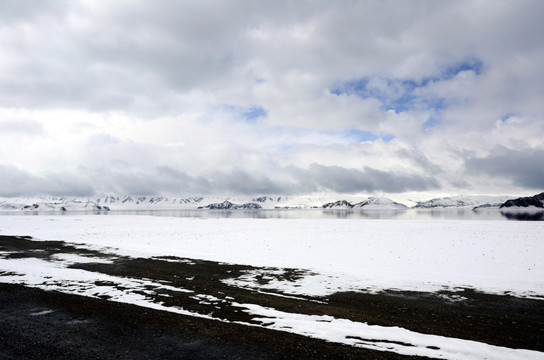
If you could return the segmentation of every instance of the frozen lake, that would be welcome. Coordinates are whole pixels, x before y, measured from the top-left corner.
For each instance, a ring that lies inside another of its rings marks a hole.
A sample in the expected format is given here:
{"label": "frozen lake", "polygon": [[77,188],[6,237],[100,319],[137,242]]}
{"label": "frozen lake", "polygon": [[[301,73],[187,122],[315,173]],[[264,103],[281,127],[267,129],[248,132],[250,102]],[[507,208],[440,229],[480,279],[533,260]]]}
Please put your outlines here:
{"label": "frozen lake", "polygon": [[[287,291],[315,294],[354,290],[376,290],[394,288],[406,290],[435,291],[445,288],[468,287],[487,292],[544,296],[544,266],[540,260],[544,252],[544,221],[461,220],[432,217],[433,212],[427,212],[428,219],[410,218],[323,218],[329,211],[301,211],[309,217],[271,218],[252,216],[255,212],[231,211],[236,217],[229,218],[225,212],[202,212],[200,217],[182,217],[166,216],[168,212],[157,212],[165,216],[131,215],[120,215],[110,211],[107,216],[82,214],[21,216],[0,216],[0,234],[6,235],[31,236],[39,240],[60,240],[92,247],[106,248],[115,253],[134,257],[175,256],[247,265],[305,269],[320,275],[306,277]],[[283,211],[262,211],[261,214],[281,214]]]}
{"label": "frozen lake", "polygon": [[158,210],[123,210],[80,212],[75,211],[65,212],[15,211],[0,211],[0,215],[68,215],[72,214],[83,215],[142,215],[168,217],[195,218],[251,218],[274,219],[388,219],[411,220],[431,220],[435,219],[450,220],[486,220],[507,221],[511,220],[532,221],[544,221],[544,210],[539,212],[532,211],[527,213],[505,212],[495,208],[491,209],[473,210],[469,208],[458,208],[452,209],[442,208],[434,209],[379,210],[337,209],[273,209],[251,210],[216,210],[194,209]]}

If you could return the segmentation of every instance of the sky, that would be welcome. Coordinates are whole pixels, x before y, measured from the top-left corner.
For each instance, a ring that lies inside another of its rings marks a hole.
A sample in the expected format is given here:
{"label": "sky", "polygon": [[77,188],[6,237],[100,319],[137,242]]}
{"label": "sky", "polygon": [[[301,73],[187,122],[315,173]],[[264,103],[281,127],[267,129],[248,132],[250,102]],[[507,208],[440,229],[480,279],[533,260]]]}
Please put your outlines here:
{"label": "sky", "polygon": [[542,1],[341,1],[123,1],[48,1],[2,0],[0,10],[0,197],[51,195],[93,196],[106,194],[251,195],[282,194],[291,196],[321,193],[426,198],[439,194],[530,195],[544,191],[544,26]]}

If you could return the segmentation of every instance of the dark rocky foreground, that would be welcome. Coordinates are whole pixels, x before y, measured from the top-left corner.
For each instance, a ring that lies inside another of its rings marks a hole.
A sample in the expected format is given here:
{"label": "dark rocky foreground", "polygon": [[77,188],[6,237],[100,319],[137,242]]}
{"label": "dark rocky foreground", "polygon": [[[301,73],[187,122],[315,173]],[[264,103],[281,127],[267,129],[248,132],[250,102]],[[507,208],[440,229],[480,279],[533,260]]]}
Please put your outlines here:
{"label": "dark rocky foreground", "polygon": [[[237,277],[256,268],[191,259],[167,258],[139,259],[115,256],[110,263],[76,263],[70,267],[123,278],[150,279],[192,291],[188,293],[157,289],[148,297],[149,301],[182,308],[219,318],[259,325],[250,326],[175,314],[97,298],[92,298],[1,283],[2,274],[0,269],[0,359],[118,358],[139,359],[287,359],[400,359],[408,357],[388,352],[375,351],[331,343],[285,332],[271,330],[248,314],[240,311],[232,301],[205,302],[195,298],[194,294],[204,294],[220,299],[235,299],[235,303],[248,303],[301,314],[326,315],[384,326],[397,326],[417,332],[473,340],[500,346],[544,351],[544,308],[542,300],[522,299],[507,295],[482,294],[469,289],[439,294],[391,291],[378,294],[352,292],[335,294],[326,298],[287,298],[226,284],[223,280]],[[49,261],[56,253],[75,254],[107,259],[107,254],[58,241],[34,241],[30,238],[0,236],[0,250],[4,259],[38,258]],[[259,269],[263,274],[272,273],[257,280],[265,284],[272,275],[286,281],[294,281],[305,272],[301,270],[286,269],[278,275],[278,269]]]}
{"label": "dark rocky foreground", "polygon": [[383,353],[334,344],[302,336],[253,327],[185,316],[104,300],[46,291],[10,284],[0,284],[0,359],[203,359],[399,359],[408,358],[392,353]]}

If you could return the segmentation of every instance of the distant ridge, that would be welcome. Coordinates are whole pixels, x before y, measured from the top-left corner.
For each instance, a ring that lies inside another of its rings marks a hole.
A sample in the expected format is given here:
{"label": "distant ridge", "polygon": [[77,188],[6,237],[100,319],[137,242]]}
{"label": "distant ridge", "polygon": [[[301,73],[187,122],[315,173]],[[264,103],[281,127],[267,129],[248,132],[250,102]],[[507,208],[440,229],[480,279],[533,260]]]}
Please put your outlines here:
{"label": "distant ridge", "polygon": [[331,203],[327,203],[321,206],[322,208],[327,209],[344,209],[359,208],[374,209],[408,209],[408,207],[402,204],[393,201],[387,198],[381,198],[371,197],[366,200],[355,204],[352,204],[346,200],[342,200]]}
{"label": "distant ridge", "polygon": [[[297,196],[293,197],[281,196],[244,196],[238,197],[222,196],[191,196],[187,197],[171,196],[145,196],[129,195],[125,196],[108,195],[94,198],[78,197],[51,197],[0,198],[0,210],[7,211],[30,211],[34,212],[47,211],[95,211],[100,212],[114,210],[151,210],[204,209],[208,210],[269,209],[309,209],[313,208],[330,209],[397,210],[409,209],[405,205],[383,197],[370,197],[361,201],[343,200],[330,201],[330,196]],[[526,209],[532,207],[539,209],[544,209],[544,192],[531,197],[514,198],[507,196],[461,196],[437,198],[428,201],[418,202],[414,208],[419,209],[450,208],[471,208],[476,210],[492,208],[509,209]]]}
{"label": "distant ridge", "polygon": [[198,209],[224,210],[249,209],[253,210],[256,209],[262,209],[262,208],[259,204],[255,203],[246,203],[241,205],[230,203],[232,202],[225,200],[227,201],[225,201],[221,203],[215,203],[204,206],[198,207]]}
{"label": "distant ridge", "polygon": [[420,209],[429,208],[463,208],[486,207],[497,207],[497,208],[510,198],[509,196],[469,196],[459,195],[461,196],[437,198],[427,201],[417,203],[415,207]]}
{"label": "distant ridge", "polygon": [[501,209],[506,208],[518,207],[523,208],[533,207],[538,208],[544,208],[544,192],[540,193],[531,197],[521,197],[516,199],[508,200],[500,206]]}

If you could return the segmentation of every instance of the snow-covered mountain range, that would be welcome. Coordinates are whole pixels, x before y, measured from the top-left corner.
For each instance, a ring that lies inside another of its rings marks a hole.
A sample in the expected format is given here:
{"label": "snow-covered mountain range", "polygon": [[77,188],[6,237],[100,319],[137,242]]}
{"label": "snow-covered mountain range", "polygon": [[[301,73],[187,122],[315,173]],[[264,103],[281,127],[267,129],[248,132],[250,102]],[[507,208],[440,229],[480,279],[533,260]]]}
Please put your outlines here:
{"label": "snow-covered mountain range", "polygon": [[[331,196],[303,196],[289,197],[283,196],[231,197],[209,196],[176,197],[158,196],[123,196],[110,195],[93,198],[75,197],[42,197],[20,198],[6,198],[0,199],[0,210],[7,211],[99,211],[122,210],[160,210],[193,209],[225,210],[248,209],[287,209],[291,208],[304,209],[310,208],[335,209],[386,210],[401,210],[410,208],[405,205],[384,197],[354,198],[339,200],[331,200]],[[449,208],[524,208],[531,206],[538,208],[544,208],[544,193],[535,196],[515,199],[508,196],[460,196],[439,198],[417,203],[413,208],[420,209]]]}
{"label": "snow-covered mountain range", "polygon": [[353,204],[345,200],[338,201],[324,204],[320,207],[327,209],[358,209],[362,208],[367,209],[385,209],[390,210],[405,209],[409,208],[407,206],[393,201],[387,198],[371,197],[363,201]]}
{"label": "snow-covered mountain range", "polygon": [[418,202],[415,206],[415,208],[463,208],[486,207],[498,207],[511,198],[510,196],[456,196],[452,197],[438,198],[422,202]]}
{"label": "snow-covered mountain range", "polygon": [[[0,210],[47,211],[99,211],[122,210],[164,210],[187,209],[249,209],[274,208],[279,205],[288,207],[292,207],[286,197],[268,197],[246,198],[218,197],[177,197],[155,196],[119,196],[110,195],[94,198],[70,197],[44,197],[22,198],[6,198],[0,199]],[[301,207],[306,207],[303,203]]]}

